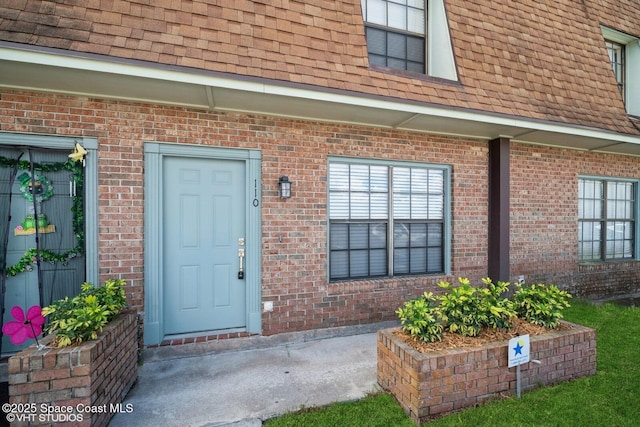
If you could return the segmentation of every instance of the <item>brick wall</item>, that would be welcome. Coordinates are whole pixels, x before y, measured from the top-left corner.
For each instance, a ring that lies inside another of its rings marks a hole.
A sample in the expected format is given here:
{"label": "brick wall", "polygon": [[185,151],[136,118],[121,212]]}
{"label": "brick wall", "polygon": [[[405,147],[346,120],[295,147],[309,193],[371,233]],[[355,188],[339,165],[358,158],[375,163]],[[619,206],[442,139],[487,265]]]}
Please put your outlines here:
{"label": "brick wall", "polygon": [[[443,350],[421,354],[393,335],[397,329],[387,329],[378,332],[377,369],[378,382],[382,388],[392,393],[411,419],[418,424],[454,411],[478,405],[503,393],[515,394],[516,390],[516,368],[508,368],[508,351],[505,343],[490,343],[476,348]],[[548,334],[530,338],[530,356],[532,360],[540,360],[540,364],[529,363],[521,365],[521,385],[523,392],[542,385],[547,385],[596,374],[596,335],[595,330],[574,324],[572,330],[554,331]]]}
{"label": "brick wall", "polygon": [[[113,414],[119,410],[126,411],[126,406],[116,407],[122,401],[137,378],[138,345],[137,336],[137,316],[133,310],[122,314],[107,326],[97,340],[89,341],[83,345],[60,348],[46,348],[38,351],[35,345],[8,359],[10,404],[26,405],[27,409],[17,412],[31,417],[22,422],[18,421],[11,424],[16,426],[27,425],[57,425],[57,422],[71,422],[64,425],[85,426],[106,426]],[[70,412],[58,413],[62,408],[70,408]],[[43,343],[50,343],[52,336],[48,336]],[[88,412],[94,409],[96,413]]]}
{"label": "brick wall", "polygon": [[[374,128],[232,113],[221,113],[177,107],[18,91],[2,90],[0,94],[0,131],[54,135],[95,137],[99,144],[99,279],[124,278],[131,284],[126,288],[129,305],[142,312],[144,299],[143,254],[144,195],[143,144],[147,141],[262,150],[262,300],[274,302],[274,311],[263,314],[263,333],[267,335],[281,332],[366,323],[395,318],[394,310],[405,300],[428,290],[438,292],[437,281],[464,275],[476,281],[487,274],[488,152],[486,141]],[[329,155],[446,164],[452,166],[452,277],[420,276],[327,284],[326,175]],[[619,271],[619,281],[608,280],[606,290],[597,282],[602,275],[577,266],[577,175],[583,173],[640,177],[635,158],[512,143],[512,190],[511,277],[525,274],[528,282],[543,279],[585,294],[592,290],[611,292],[638,288],[638,264],[628,263]],[[287,175],[293,182],[293,198],[285,200],[278,198],[278,176]]]}
{"label": "brick wall", "polygon": [[640,264],[636,261],[578,264],[577,260],[578,236],[578,179],[580,175],[640,179],[640,170],[637,157],[614,155],[556,148],[526,145],[513,143],[511,149],[511,276],[525,275],[527,283],[545,282],[556,284],[568,290],[576,296],[596,298],[604,298],[640,291]]}

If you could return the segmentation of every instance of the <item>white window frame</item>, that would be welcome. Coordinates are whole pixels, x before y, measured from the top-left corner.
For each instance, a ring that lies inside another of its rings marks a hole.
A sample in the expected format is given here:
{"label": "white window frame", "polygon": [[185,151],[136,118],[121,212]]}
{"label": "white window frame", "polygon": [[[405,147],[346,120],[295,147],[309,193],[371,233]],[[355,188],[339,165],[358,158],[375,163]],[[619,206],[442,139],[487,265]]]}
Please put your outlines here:
{"label": "white window frame", "polygon": [[623,97],[628,114],[636,116],[640,116],[640,38],[632,36],[628,34],[617,31],[607,27],[601,26],[601,29],[604,40],[614,42],[624,46],[625,51],[624,82],[624,89]]}

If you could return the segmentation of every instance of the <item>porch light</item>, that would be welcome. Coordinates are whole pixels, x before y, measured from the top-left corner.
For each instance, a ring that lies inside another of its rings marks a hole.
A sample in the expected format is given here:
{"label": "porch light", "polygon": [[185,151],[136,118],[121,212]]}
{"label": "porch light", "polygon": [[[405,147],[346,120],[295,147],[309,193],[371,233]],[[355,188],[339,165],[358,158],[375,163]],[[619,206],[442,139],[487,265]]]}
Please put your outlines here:
{"label": "porch light", "polygon": [[288,176],[281,176],[279,179],[279,192],[280,198],[285,199],[287,199],[291,197],[291,188],[292,182],[290,181],[289,180]]}

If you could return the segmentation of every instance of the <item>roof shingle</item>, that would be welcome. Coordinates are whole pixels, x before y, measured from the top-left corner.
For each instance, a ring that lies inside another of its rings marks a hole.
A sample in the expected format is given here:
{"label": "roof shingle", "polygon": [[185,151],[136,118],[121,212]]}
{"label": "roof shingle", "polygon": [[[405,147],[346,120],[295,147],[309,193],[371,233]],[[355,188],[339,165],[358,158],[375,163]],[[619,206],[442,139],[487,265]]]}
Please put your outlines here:
{"label": "roof shingle", "polygon": [[0,40],[61,49],[272,79],[362,93],[597,128],[630,134],[640,133],[629,121],[611,69],[600,29],[600,23],[640,38],[640,9],[636,0],[593,0],[589,1],[555,0],[552,6],[533,0],[495,0],[491,1],[445,0],[460,83],[452,84],[433,79],[402,75],[368,66],[367,49],[359,0],[341,0],[312,4],[296,0],[249,1],[245,0],[158,0],[151,5],[146,2],[114,0],[108,2],[86,1],[84,6],[37,0],[4,0],[0,6]]}

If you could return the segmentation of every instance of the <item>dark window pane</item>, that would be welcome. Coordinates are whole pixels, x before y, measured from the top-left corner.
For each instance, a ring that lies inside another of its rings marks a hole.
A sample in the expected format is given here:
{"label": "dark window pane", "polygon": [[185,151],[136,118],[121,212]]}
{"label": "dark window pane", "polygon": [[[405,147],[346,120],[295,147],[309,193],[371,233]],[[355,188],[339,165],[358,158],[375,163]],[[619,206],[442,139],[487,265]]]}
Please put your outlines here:
{"label": "dark window pane", "polygon": [[411,250],[411,266],[410,271],[415,274],[418,273],[423,273],[427,271],[426,248],[415,248]]}
{"label": "dark window pane", "polygon": [[386,249],[379,249],[377,250],[372,250],[370,253],[370,276],[381,276],[387,274],[387,262]]}
{"label": "dark window pane", "polygon": [[427,224],[412,224],[411,229],[411,241],[412,247],[425,247],[427,243]]}
{"label": "dark window pane", "polygon": [[401,32],[383,30],[378,28],[366,27],[366,34],[370,65],[380,65],[398,69],[413,71],[421,73],[425,73],[425,42],[424,38],[408,35]]}
{"label": "dark window pane", "polygon": [[368,260],[368,252],[363,250],[357,251],[351,251],[350,260],[350,277],[367,277],[369,268],[368,270],[369,265]]}
{"label": "dark window pane", "polygon": [[348,278],[348,252],[334,252],[331,254],[330,271],[330,277],[335,279]]}
{"label": "dark window pane", "polygon": [[392,68],[405,70],[406,68],[406,61],[389,57],[388,59],[387,57],[387,63],[388,67]]}
{"label": "dark window pane", "polygon": [[444,272],[443,253],[443,223],[420,223],[416,222],[410,223],[405,223],[395,222],[394,227],[394,268],[394,274],[411,274]]}
{"label": "dark window pane", "polygon": [[369,56],[369,61],[371,65],[377,65],[386,67],[387,65],[386,57],[382,56],[372,55]]}
{"label": "dark window pane", "polygon": [[443,237],[442,228],[442,224],[436,224],[432,223],[428,225],[428,246],[438,246],[442,245]]}
{"label": "dark window pane", "polygon": [[425,61],[425,48],[424,39],[413,37],[407,37],[407,59],[414,62],[423,64]]}
{"label": "dark window pane", "polygon": [[348,224],[334,224],[331,226],[330,245],[330,250],[344,250],[348,248]]}
{"label": "dark window pane", "polygon": [[349,236],[350,236],[350,249],[366,249],[368,246],[368,224],[351,224]]}
{"label": "dark window pane", "polygon": [[429,248],[427,252],[428,254],[428,261],[427,259],[428,266],[427,273],[436,273],[444,271],[444,262],[442,254],[442,248]]}
{"label": "dark window pane", "polygon": [[409,247],[410,239],[410,232],[409,227],[405,224],[396,222],[394,226],[394,247],[397,248]]}
{"label": "dark window pane", "polygon": [[370,229],[370,248],[386,248],[387,244],[387,228],[386,224],[371,224]]}
{"label": "dark window pane", "polygon": [[386,47],[386,32],[382,30],[371,28],[367,28],[366,34],[368,50],[370,54],[386,56],[387,52]]}
{"label": "dark window pane", "polygon": [[407,57],[406,46],[406,41],[407,37],[399,34],[389,33],[387,37],[387,50],[388,56],[396,58],[400,58],[404,59]]}
{"label": "dark window pane", "polygon": [[405,274],[409,273],[409,249],[394,249],[394,274]]}

